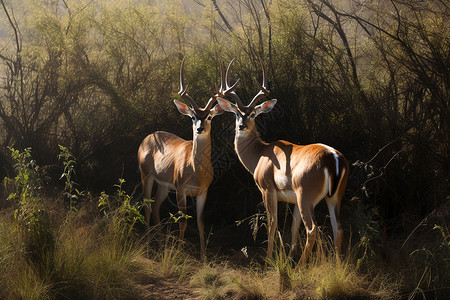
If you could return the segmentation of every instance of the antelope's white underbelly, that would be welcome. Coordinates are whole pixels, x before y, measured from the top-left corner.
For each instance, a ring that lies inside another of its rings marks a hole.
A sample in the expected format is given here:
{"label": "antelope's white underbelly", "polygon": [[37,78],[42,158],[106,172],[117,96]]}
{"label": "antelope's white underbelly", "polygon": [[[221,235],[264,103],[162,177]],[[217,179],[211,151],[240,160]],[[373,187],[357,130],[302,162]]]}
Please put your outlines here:
{"label": "antelope's white underbelly", "polygon": [[289,203],[296,204],[297,202],[297,200],[295,192],[292,190],[279,190],[278,192],[277,190],[277,195],[278,201],[288,202]]}
{"label": "antelope's white underbelly", "polygon": [[170,190],[175,190],[175,185],[171,183],[166,182],[157,180],[157,179],[154,180],[158,183],[157,184],[162,186]]}
{"label": "antelope's white underbelly", "polygon": [[[184,189],[187,196],[196,196],[201,194],[204,192],[204,188],[201,188],[197,186],[193,185],[185,185]],[[159,186],[160,185],[172,191],[176,191],[176,189],[175,184],[157,180],[155,178],[155,180]]]}
{"label": "antelope's white underbelly", "polygon": [[[278,190],[276,191],[277,195],[278,201],[281,201],[290,203],[297,204],[297,196],[295,192],[291,189],[287,189],[282,187],[291,186],[290,178],[286,176],[275,176],[275,183],[277,184]],[[316,193],[311,193],[312,198],[304,199],[300,199],[306,201],[307,201],[312,203],[314,208],[322,199],[326,197],[328,192],[330,183],[329,172],[327,168],[324,168],[324,175],[325,181],[324,181],[320,190],[316,191]]]}

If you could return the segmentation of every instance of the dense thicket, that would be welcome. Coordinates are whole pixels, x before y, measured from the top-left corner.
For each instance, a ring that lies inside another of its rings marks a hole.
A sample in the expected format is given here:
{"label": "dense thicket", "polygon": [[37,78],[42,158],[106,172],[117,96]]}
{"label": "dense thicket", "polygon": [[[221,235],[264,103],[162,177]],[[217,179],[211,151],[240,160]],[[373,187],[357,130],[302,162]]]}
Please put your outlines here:
{"label": "dense thicket", "polygon": [[[6,148],[9,144],[19,148],[31,147],[35,158],[53,185],[61,172],[54,167],[60,144],[70,148],[79,162],[75,180],[86,190],[99,191],[113,185],[119,177],[124,177],[132,189],[139,184],[136,153],[139,144],[146,135],[157,130],[166,130],[191,139],[191,122],[176,111],[171,99],[177,99],[179,68],[182,57],[187,56],[185,76],[190,95],[200,103],[209,99],[209,89],[219,82],[219,62],[236,58],[232,76],[241,80],[237,90],[242,99],[250,99],[259,90],[255,78],[261,78],[259,59],[267,64],[271,95],[279,100],[273,112],[259,119],[261,136],[267,141],[282,139],[301,144],[322,142],[339,149],[353,165],[343,206],[343,221],[348,227],[360,221],[378,237],[386,228],[388,234],[407,233],[434,209],[448,201],[449,173],[449,106],[450,62],[449,5],[444,1],[277,0],[201,1],[86,1],[20,1],[1,0],[0,88],[0,176],[12,173]],[[223,226],[258,212],[260,197],[251,177],[240,165],[233,151],[234,118],[231,114],[215,118],[213,126],[213,159],[216,175],[210,190],[206,210],[207,223]]]}

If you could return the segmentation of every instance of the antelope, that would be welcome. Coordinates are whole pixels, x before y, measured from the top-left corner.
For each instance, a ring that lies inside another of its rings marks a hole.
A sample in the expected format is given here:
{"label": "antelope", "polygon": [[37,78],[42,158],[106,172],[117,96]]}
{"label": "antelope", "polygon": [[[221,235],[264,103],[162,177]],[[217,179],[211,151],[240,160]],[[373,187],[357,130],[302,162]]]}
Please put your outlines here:
{"label": "antelope", "polygon": [[[199,107],[195,101],[187,93],[188,86],[184,84],[184,64],[185,58],[182,59],[180,71],[180,88],[179,95],[193,106],[191,107],[178,100],[173,101],[179,112],[183,115],[189,116],[192,120],[193,140],[185,140],[169,132],[157,131],[147,136],[140,145],[137,155],[140,169],[144,199],[150,199],[154,180],[158,184],[154,203],[145,205],[144,209],[147,228],[150,228],[150,215],[152,215],[155,225],[160,224],[160,207],[167,197],[169,190],[175,190],[178,208],[184,215],[186,211],[186,196],[196,197],[197,224],[200,237],[200,255],[203,260],[205,253],[204,228],[204,218],[203,214],[207,196],[207,192],[213,178],[213,167],[211,161],[211,122],[214,117],[224,112],[219,105],[213,106],[216,101],[216,96],[211,93],[211,97],[204,108]],[[179,224],[180,234],[182,240],[188,223],[184,217]],[[221,85],[220,94],[228,94],[237,83],[232,87]]]}
{"label": "antelope", "polygon": [[[266,68],[261,60],[263,72],[262,86],[247,106],[243,105],[242,101],[234,91],[229,94],[234,100],[236,104],[224,99],[222,94],[216,100],[223,110],[234,113],[236,118],[234,146],[238,157],[243,166],[252,174],[255,182],[261,193],[267,216],[268,228],[268,241],[266,261],[272,257],[274,238],[277,226],[277,203],[281,201],[295,204],[291,229],[291,247],[289,255],[292,255],[298,237],[300,218],[306,227],[307,237],[306,244],[295,270],[306,263],[315,243],[317,229],[314,218],[314,208],[324,197],[329,210],[333,233],[335,249],[338,257],[341,252],[343,233],[340,222],[340,205],[346,187],[349,170],[348,162],[340,152],[325,144],[297,145],[283,140],[267,143],[261,140],[255,124],[256,117],[261,114],[270,112],[277,102],[276,98],[257,105],[258,101],[268,96]],[[228,86],[231,62],[227,70],[225,86]]]}

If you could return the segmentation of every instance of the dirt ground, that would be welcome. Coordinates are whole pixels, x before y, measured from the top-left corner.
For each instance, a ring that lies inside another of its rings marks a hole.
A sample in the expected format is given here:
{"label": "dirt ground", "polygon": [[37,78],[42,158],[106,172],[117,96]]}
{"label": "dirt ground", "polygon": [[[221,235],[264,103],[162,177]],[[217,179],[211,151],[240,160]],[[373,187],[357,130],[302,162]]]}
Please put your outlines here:
{"label": "dirt ground", "polygon": [[159,279],[152,283],[141,286],[142,291],[142,295],[144,299],[162,299],[166,300],[173,299],[201,299],[200,297],[195,295],[191,286],[186,282],[178,282],[176,278],[173,278],[173,280],[169,279]]}

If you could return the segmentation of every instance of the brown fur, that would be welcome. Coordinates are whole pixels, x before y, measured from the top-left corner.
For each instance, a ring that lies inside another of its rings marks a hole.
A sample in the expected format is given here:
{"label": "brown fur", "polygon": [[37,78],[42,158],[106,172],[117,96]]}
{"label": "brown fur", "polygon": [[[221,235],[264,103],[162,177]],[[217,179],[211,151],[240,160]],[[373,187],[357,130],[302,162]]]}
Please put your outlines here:
{"label": "brown fur", "polygon": [[[236,113],[236,125],[235,150],[241,162],[253,176],[255,182],[261,192],[268,218],[268,240],[267,259],[271,258],[275,233],[277,225],[277,201],[285,201],[296,204],[292,226],[292,242],[290,255],[292,255],[297,238],[301,218],[306,228],[307,234],[307,242],[298,265],[305,264],[315,242],[316,232],[316,227],[314,219],[314,207],[325,197],[328,206],[332,223],[335,246],[337,254],[341,252],[343,234],[339,218],[341,200],[346,186],[349,169],[348,162],[340,152],[326,145],[314,144],[302,146],[281,140],[270,143],[266,143],[261,140],[255,126],[255,118],[261,113],[270,112],[277,100],[271,100],[254,107],[249,106],[241,108],[222,98],[218,98],[219,105],[226,111]],[[336,170],[336,158],[339,170]]]}

